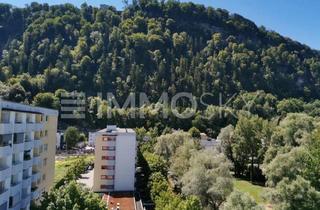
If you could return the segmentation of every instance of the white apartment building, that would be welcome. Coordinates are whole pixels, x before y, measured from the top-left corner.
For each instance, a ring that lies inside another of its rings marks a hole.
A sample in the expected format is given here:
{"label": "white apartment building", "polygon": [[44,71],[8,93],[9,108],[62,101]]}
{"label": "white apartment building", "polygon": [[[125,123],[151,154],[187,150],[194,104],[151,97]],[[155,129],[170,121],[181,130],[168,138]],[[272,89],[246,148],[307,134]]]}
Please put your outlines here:
{"label": "white apartment building", "polygon": [[54,174],[55,149],[58,111],[54,110],[30,106],[1,100],[0,103],[0,210],[26,210],[30,209],[30,202],[39,198],[44,191],[48,191],[53,182]]}
{"label": "white apartment building", "polygon": [[136,148],[137,147],[136,138],[136,133],[131,129],[122,128],[118,128],[115,126],[107,126],[107,128],[97,132],[96,134],[95,147],[95,161],[94,170],[93,191],[97,192],[130,191],[134,191],[135,179]]}

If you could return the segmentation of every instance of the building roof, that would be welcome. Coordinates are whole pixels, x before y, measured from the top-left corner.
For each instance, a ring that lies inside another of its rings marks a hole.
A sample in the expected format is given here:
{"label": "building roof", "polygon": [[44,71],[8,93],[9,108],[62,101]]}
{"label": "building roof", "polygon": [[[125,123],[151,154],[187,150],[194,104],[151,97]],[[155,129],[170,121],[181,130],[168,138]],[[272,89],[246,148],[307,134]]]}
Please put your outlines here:
{"label": "building roof", "polygon": [[0,99],[0,109],[8,110],[13,111],[27,112],[31,113],[42,114],[58,116],[59,113],[58,110],[51,109],[39,107],[29,105],[13,102],[7,101]]}
{"label": "building roof", "polygon": [[129,128],[120,128],[116,127],[116,129],[112,130],[108,130],[108,128],[103,129],[97,132],[98,133],[102,134],[103,133],[118,134],[135,134],[135,131],[133,129]]}
{"label": "building roof", "polygon": [[117,210],[117,206],[120,207],[120,210],[135,210],[135,198],[132,192],[114,192],[116,193],[104,194],[103,199],[107,204],[107,206],[109,210],[114,209],[112,210]]}

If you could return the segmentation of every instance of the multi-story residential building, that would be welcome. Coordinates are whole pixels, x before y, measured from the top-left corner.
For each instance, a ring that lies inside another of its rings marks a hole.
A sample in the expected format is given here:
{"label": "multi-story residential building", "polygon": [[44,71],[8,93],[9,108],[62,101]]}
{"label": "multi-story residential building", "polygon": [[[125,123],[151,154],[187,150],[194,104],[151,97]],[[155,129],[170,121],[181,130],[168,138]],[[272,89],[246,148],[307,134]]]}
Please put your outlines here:
{"label": "multi-story residential building", "polygon": [[97,132],[96,134],[95,147],[95,161],[94,170],[93,191],[97,192],[130,191],[134,191],[135,179],[136,148],[136,133],[131,129],[122,128],[118,128],[115,126],[107,126],[107,128]]}
{"label": "multi-story residential building", "polygon": [[0,210],[26,210],[30,208],[30,203],[32,200],[36,201],[44,191],[48,191],[54,179],[54,167],[56,144],[56,137],[58,112],[54,110],[30,106],[1,100],[0,103]]}

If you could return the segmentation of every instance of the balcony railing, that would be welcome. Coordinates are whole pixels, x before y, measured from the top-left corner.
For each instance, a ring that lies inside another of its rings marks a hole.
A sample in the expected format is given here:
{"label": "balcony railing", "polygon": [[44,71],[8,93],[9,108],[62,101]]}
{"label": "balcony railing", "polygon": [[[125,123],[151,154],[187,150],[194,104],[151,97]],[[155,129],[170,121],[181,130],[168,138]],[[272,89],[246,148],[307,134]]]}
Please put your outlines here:
{"label": "balcony railing", "polygon": [[1,118],[0,122],[4,124],[6,124],[10,123],[10,112],[4,111],[2,111],[1,114]]}

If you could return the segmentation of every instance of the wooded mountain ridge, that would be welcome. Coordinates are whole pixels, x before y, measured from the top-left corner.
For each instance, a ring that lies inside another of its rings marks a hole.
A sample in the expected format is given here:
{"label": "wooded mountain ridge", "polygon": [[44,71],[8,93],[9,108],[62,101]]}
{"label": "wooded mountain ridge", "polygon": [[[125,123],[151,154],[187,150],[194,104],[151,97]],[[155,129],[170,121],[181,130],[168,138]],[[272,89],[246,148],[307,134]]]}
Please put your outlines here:
{"label": "wooded mountain ridge", "polygon": [[119,101],[123,100],[132,92],[146,92],[152,101],[157,101],[163,91],[168,91],[171,96],[180,91],[191,92],[198,98],[206,91],[214,94],[210,102],[217,105],[219,92],[226,96],[243,91],[265,90],[280,99],[292,97],[301,98],[307,101],[318,98],[320,91],[320,56],[319,52],[263,27],[258,27],[251,21],[237,14],[230,14],[228,11],[191,3],[181,3],[177,1],[138,0],[125,7],[121,12],[111,6],[103,5],[96,7],[85,4],[78,8],[70,4],[50,6],[46,4],[32,3],[23,8],[17,8],[7,4],[0,4],[0,81],[2,81],[2,92],[19,95],[31,102],[36,94],[43,92],[54,92],[58,89],[83,91],[90,95],[94,95],[98,92],[113,92]]}

